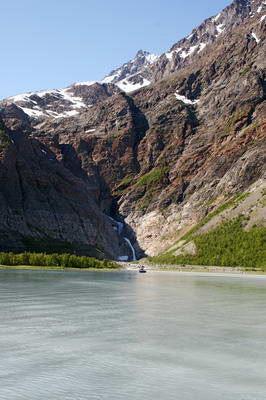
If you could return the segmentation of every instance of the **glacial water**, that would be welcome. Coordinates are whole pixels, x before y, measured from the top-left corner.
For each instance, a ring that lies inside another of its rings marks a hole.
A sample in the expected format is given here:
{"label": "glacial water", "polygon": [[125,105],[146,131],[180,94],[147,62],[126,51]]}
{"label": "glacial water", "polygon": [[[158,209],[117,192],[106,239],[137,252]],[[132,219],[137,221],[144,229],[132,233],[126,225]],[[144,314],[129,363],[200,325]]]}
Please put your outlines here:
{"label": "glacial water", "polygon": [[217,276],[154,272],[140,274],[136,272],[8,271],[0,270],[0,400],[9,400],[190,400],[266,400],[266,277]]}

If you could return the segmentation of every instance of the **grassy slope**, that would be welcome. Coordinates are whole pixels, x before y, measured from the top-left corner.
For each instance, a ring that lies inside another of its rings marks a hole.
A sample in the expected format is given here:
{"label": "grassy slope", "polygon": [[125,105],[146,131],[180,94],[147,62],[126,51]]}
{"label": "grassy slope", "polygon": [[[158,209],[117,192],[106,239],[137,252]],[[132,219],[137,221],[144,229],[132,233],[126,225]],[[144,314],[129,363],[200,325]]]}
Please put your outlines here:
{"label": "grassy slope", "polygon": [[266,227],[255,227],[248,231],[244,231],[245,219],[241,216],[230,221],[228,221],[216,228],[206,233],[193,235],[193,241],[197,248],[197,255],[186,254],[174,256],[174,250],[156,257],[152,257],[151,261],[156,263],[177,264],[202,265],[232,266],[233,267],[237,266],[261,268],[266,270]]}
{"label": "grassy slope", "polygon": [[[238,194],[211,212],[181,238],[165,253],[155,257],[150,258],[151,262],[162,264],[220,266],[254,268],[258,268],[266,271],[266,229],[265,225],[266,205],[266,189],[264,184],[259,183],[255,185],[251,191]],[[187,243],[191,243],[190,248],[186,248]]]}

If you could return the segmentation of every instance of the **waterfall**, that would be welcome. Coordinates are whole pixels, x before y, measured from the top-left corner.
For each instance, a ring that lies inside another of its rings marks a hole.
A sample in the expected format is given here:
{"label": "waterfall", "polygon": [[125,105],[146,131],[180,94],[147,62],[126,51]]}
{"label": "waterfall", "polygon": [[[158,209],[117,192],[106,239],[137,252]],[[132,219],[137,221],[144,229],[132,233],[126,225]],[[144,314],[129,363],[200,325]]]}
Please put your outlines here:
{"label": "waterfall", "polygon": [[132,260],[133,261],[137,261],[136,256],[135,250],[132,244],[131,243],[131,242],[128,238],[124,237],[124,239],[128,244],[132,251],[132,257],[133,255]]}
{"label": "waterfall", "polygon": [[124,224],[118,221],[116,221],[117,223],[118,230],[118,234],[121,235],[121,232],[122,234]]}
{"label": "waterfall", "polygon": [[[108,217],[111,221],[113,228],[119,235],[121,235],[123,231],[124,225],[122,222],[118,221],[113,218],[109,216]],[[136,261],[137,259],[135,250],[131,242],[128,238],[124,237],[122,238],[126,241],[132,252],[132,261]],[[120,261],[128,261],[129,256],[119,256],[118,259]]]}
{"label": "waterfall", "polygon": [[120,236],[121,234],[122,233],[124,224],[122,222],[118,221],[117,221],[111,217],[109,215],[109,219],[115,224],[114,230],[115,229],[118,233]]}

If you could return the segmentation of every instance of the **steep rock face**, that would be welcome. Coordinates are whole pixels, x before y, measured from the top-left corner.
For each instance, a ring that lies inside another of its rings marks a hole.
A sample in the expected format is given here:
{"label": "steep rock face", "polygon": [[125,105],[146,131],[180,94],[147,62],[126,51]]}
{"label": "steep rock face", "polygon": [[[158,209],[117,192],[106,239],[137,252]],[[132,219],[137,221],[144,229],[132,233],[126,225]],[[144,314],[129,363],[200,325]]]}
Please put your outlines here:
{"label": "steep rock face", "polygon": [[1,219],[0,228],[0,244],[1,250],[11,250],[22,251],[26,250],[49,251],[60,251],[75,252],[92,256],[116,258],[121,254],[129,252],[123,241],[114,230],[108,218],[100,211],[95,202],[95,189],[92,183],[84,185],[84,181],[73,174],[58,161],[52,151],[35,139],[29,138],[21,132],[7,130],[0,120],[0,181],[1,185],[0,200]]}
{"label": "steep rock face", "polygon": [[57,159],[62,161],[74,174],[81,174],[80,170],[74,166],[80,163],[83,172],[82,176],[84,180],[92,179],[98,190],[97,200],[104,212],[111,215],[114,200],[112,193],[124,178],[138,174],[141,168],[138,159],[138,145],[144,137],[148,128],[148,124],[145,115],[136,107],[132,98],[122,93],[80,114],[76,119],[70,118],[60,121],[47,121],[39,126],[32,134],[52,149],[57,155]]}
{"label": "steep rock face", "polygon": [[[29,140],[37,139],[50,151],[57,163],[86,189],[103,212],[114,218],[124,218],[127,223],[127,235],[134,243],[140,257],[145,252],[152,255],[161,252],[184,234],[187,230],[211,211],[236,194],[244,192],[259,180],[265,180],[266,114],[265,97],[266,93],[265,48],[266,24],[264,2],[256,0],[252,1],[236,1],[215,18],[208,20],[184,42],[194,46],[204,39],[210,42],[200,51],[193,51],[178,64],[171,70],[158,67],[154,77],[155,83],[130,94],[114,93],[105,97],[88,107],[81,108],[76,115],[63,118],[50,118],[32,123],[22,114],[12,118],[12,113],[1,113],[9,127],[30,134]],[[223,22],[228,27],[218,35],[218,28]],[[156,61],[151,68],[147,66],[144,72],[156,70]],[[76,90],[84,90],[78,84]],[[75,92],[75,97],[82,94]]]}
{"label": "steep rock face", "polygon": [[[187,229],[204,216],[214,207],[235,193],[240,193],[265,174],[265,111],[265,21],[260,16],[256,16],[216,44],[211,55],[206,53],[195,59],[195,63],[174,76],[171,81],[166,80],[134,96],[136,106],[145,110],[145,114],[150,124],[150,128],[139,148],[139,156],[146,171],[161,171],[161,176],[145,185],[145,190],[139,199],[135,198],[137,192],[129,190],[120,200],[120,210],[127,216],[127,220],[137,232],[138,240],[149,254],[160,252],[157,239],[165,245],[183,234]],[[259,41],[254,40],[252,34],[256,30]],[[141,208],[145,210],[144,218],[140,221]],[[174,101],[179,103],[180,110],[176,111]],[[149,107],[150,101],[154,98],[155,106]],[[145,97],[145,91],[147,103],[142,104]]]}

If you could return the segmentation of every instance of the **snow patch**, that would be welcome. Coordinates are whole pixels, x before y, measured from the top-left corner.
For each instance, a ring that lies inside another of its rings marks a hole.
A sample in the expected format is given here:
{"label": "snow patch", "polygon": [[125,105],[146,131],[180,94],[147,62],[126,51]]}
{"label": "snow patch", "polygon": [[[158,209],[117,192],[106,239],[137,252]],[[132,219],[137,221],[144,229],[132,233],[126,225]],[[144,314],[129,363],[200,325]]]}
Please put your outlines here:
{"label": "snow patch", "polygon": [[72,111],[66,111],[63,113],[62,114],[58,114],[58,118],[59,117],[63,116],[62,117],[74,116],[80,113],[78,112],[80,111],[74,110],[70,110]]}
{"label": "snow patch", "polygon": [[98,82],[96,81],[88,81],[84,82],[77,82],[73,85],[76,86],[90,86]]}
{"label": "snow patch", "polygon": [[224,24],[220,24],[216,26],[217,32],[218,30],[218,35],[216,36],[219,36],[224,30],[225,29]]}
{"label": "snow patch", "polygon": [[186,104],[193,105],[197,104],[200,101],[198,100],[191,100],[187,98],[184,96],[178,94],[178,91],[176,91],[175,95],[176,99],[181,101]]}
{"label": "snow patch", "polygon": [[175,52],[166,52],[165,55],[168,60],[171,61],[173,57],[173,53]]}
{"label": "snow patch", "polygon": [[182,50],[182,48],[177,48],[179,49],[173,50],[174,51],[164,53],[168,60],[171,61],[173,57],[174,54],[177,54],[181,52]]}
{"label": "snow patch", "polygon": [[260,18],[260,22],[263,22],[266,17],[266,15],[265,15]]}
{"label": "snow patch", "polygon": [[149,64],[153,64],[154,62],[158,60],[159,56],[154,54],[150,54],[146,56],[146,59]]}
{"label": "snow patch", "polygon": [[101,83],[105,83],[107,84],[112,82],[118,75],[119,74],[113,74],[115,75],[108,76],[104,78],[101,82]]}
{"label": "snow patch", "polygon": [[181,56],[184,60],[186,58],[195,52],[195,51],[199,46],[200,45],[197,45],[193,46],[185,50],[184,49],[180,55],[180,58]]}
{"label": "snow patch", "polygon": [[116,83],[117,86],[122,90],[127,93],[131,92],[146,86],[150,85],[151,82],[146,79],[143,79],[143,83],[138,83],[134,84],[130,82],[127,78],[126,78],[121,81]]}
{"label": "snow patch", "polygon": [[257,45],[260,41],[260,38],[259,40],[257,36],[254,32],[252,32],[252,36],[256,41]]}
{"label": "snow patch", "polygon": [[73,108],[79,108],[86,107],[86,106],[83,102],[81,97],[76,97],[72,95],[69,93],[69,89],[68,88],[60,91],[60,93],[63,98],[71,103]]}
{"label": "snow patch", "polygon": [[18,95],[7,98],[7,100],[15,102],[22,101],[32,101],[29,97],[34,94],[36,93],[33,92],[27,92],[29,93],[19,94]]}
{"label": "snow patch", "polygon": [[214,17],[213,20],[214,21],[216,22],[220,17],[221,15],[221,13],[220,13]]}
{"label": "snow patch", "polygon": [[95,129],[88,129],[90,130],[86,130],[85,133],[95,132],[97,130]]}
{"label": "snow patch", "polygon": [[198,51],[199,52],[200,52],[205,48],[207,44],[205,43],[200,43],[200,47]]}
{"label": "snow patch", "polygon": [[38,110],[34,110],[29,108],[19,106],[17,107],[21,108],[24,112],[25,113],[31,117],[39,117],[44,115],[44,113]]}
{"label": "snow patch", "polygon": [[264,7],[262,7],[266,5],[266,2],[264,2],[258,7],[257,12],[257,13],[261,13],[261,12]]}

